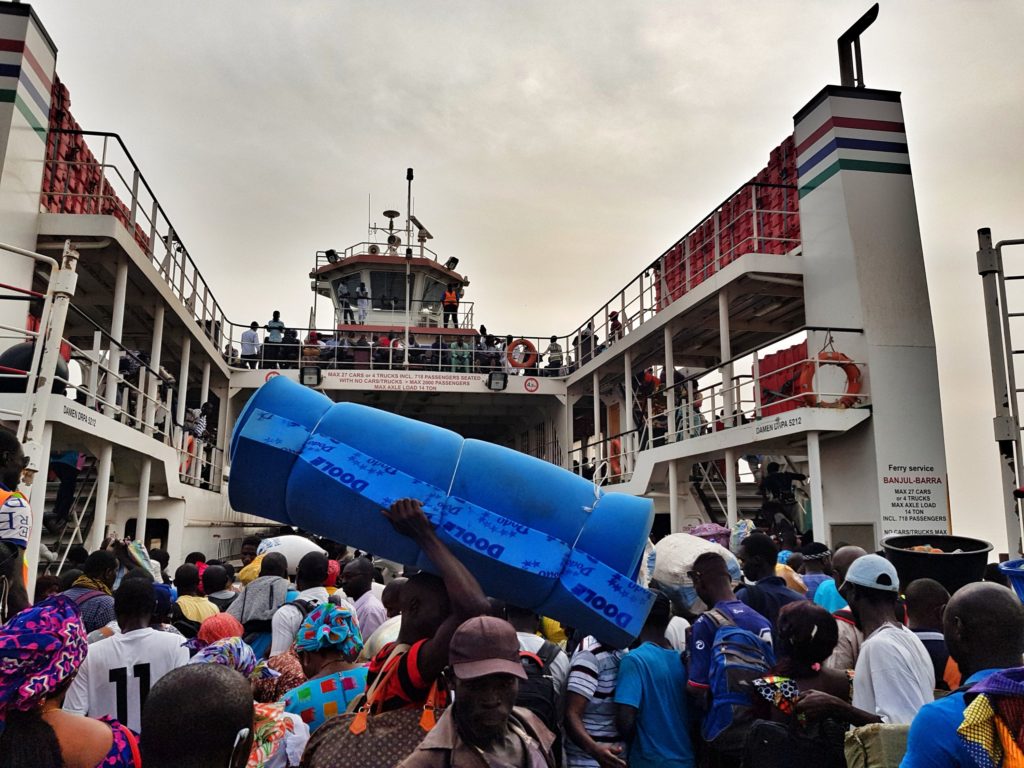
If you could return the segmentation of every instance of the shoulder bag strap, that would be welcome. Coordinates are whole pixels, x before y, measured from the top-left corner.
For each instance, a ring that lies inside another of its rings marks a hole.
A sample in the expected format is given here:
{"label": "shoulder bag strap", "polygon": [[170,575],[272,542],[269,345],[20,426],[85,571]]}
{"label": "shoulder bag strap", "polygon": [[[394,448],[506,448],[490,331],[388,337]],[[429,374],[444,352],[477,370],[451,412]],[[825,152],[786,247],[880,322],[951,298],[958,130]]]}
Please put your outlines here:
{"label": "shoulder bag strap", "polygon": [[396,643],[373,683],[362,697],[354,699],[347,711],[356,713],[356,717],[350,727],[351,733],[362,733],[366,728],[366,719],[375,707],[379,711],[383,705],[383,701],[378,701],[378,691],[382,691],[386,682],[397,673],[398,666],[401,656],[408,652],[411,646]]}
{"label": "shoulder bag strap", "polygon": [[128,745],[132,758],[132,764],[137,768],[143,766],[141,755],[137,738],[128,727],[118,722],[118,726]]}

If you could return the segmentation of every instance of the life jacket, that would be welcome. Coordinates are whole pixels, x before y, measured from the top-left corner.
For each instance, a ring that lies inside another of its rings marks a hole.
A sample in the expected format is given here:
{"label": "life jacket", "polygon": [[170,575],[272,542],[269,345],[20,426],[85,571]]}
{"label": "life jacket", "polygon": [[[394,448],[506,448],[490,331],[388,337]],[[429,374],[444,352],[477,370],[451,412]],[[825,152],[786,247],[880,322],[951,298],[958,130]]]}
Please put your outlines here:
{"label": "life jacket", "polygon": [[443,304],[448,305],[454,305],[458,304],[458,296],[456,291],[446,290],[443,297]]}

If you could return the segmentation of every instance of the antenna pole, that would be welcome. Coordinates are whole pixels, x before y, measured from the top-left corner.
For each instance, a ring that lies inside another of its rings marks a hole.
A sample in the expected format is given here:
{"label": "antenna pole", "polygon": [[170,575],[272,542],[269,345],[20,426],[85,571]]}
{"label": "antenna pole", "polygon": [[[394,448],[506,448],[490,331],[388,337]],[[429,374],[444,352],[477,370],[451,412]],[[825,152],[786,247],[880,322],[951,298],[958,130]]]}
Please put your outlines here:
{"label": "antenna pole", "polygon": [[411,216],[412,212],[411,203],[412,198],[411,193],[411,189],[414,173],[412,168],[408,168],[406,176],[407,184],[407,209],[406,232],[406,242],[407,244],[411,242],[411,230],[412,232]]}
{"label": "antenna pole", "polygon": [[407,209],[406,232],[406,248],[405,253],[406,259],[405,302],[406,306],[404,363],[407,370],[409,366],[409,332],[411,320],[411,272],[412,248],[410,247],[412,226],[411,221],[411,189],[414,176],[413,168],[407,168],[406,178],[407,182]]}
{"label": "antenna pole", "polygon": [[411,271],[412,249],[407,243],[406,252],[406,284],[405,301],[406,307],[404,348],[404,365],[407,370],[409,367],[409,337],[411,318],[411,304],[410,300],[411,288]]}

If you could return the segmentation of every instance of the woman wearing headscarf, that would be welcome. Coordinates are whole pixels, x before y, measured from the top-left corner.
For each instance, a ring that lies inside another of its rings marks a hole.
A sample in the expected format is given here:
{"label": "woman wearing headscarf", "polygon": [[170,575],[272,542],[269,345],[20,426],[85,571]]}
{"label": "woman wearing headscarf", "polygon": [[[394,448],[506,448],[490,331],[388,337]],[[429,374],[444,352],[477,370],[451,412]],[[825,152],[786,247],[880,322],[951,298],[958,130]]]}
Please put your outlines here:
{"label": "woman wearing headscarf", "polygon": [[333,715],[344,713],[349,704],[365,691],[367,668],[355,663],[364,643],[351,610],[327,602],[316,607],[304,620],[297,631],[294,647],[308,681],[286,693],[282,700],[286,711],[299,715],[313,732]]}
{"label": "woman wearing headscarf", "polygon": [[64,712],[61,708],[65,695],[87,653],[88,644],[84,625],[74,601],[63,595],[56,595],[24,610],[0,628],[0,747],[0,766],[8,768],[137,768],[141,763],[136,739],[129,729],[114,720],[97,720]]}
{"label": "woman wearing headscarf", "polygon": [[765,732],[773,730],[771,725],[757,723],[748,735],[744,764],[750,768],[775,767],[781,759],[783,765],[798,765],[811,754],[816,768],[845,768],[844,737],[851,723],[833,714],[827,703],[837,699],[849,703],[852,699],[853,671],[840,671],[821,666],[834,650],[838,637],[837,620],[823,608],[805,599],[782,606],[776,623],[777,661],[771,674],[751,682],[756,693],[755,716],[779,725],[774,732],[785,734],[786,748],[779,751],[777,740],[768,739]]}
{"label": "woman wearing headscarf", "polygon": [[[309,728],[298,716],[285,711],[283,704],[257,703],[255,705],[254,742],[246,768],[286,768],[299,765],[310,734]],[[205,646],[190,660],[189,664],[215,663],[234,669],[248,679],[252,685],[277,677],[278,673],[268,667],[266,661],[260,661],[251,647],[239,637],[233,636],[217,640]]]}

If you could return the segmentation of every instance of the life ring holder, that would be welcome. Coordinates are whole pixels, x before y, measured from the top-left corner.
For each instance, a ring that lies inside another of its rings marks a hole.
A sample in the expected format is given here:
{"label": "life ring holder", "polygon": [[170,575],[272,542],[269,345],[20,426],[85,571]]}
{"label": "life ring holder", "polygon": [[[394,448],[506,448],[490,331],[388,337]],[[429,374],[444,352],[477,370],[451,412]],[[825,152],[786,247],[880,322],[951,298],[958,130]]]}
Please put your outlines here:
{"label": "life ring holder", "polygon": [[[510,343],[506,350],[506,358],[510,366],[519,369],[524,369],[533,367],[537,360],[537,350],[534,344],[530,341],[523,338],[519,338]],[[528,352],[522,361],[516,361],[512,353],[520,347],[525,347]]]}
{"label": "life ring holder", "polygon": [[[804,404],[810,407],[841,408],[851,408],[859,402],[863,384],[861,368],[844,354],[833,350],[823,351],[818,353],[817,360],[808,360],[803,364],[796,382],[796,394],[802,399]],[[845,394],[836,401],[821,401],[814,392],[814,377],[817,371],[823,365],[837,365],[844,371],[847,380]]]}

